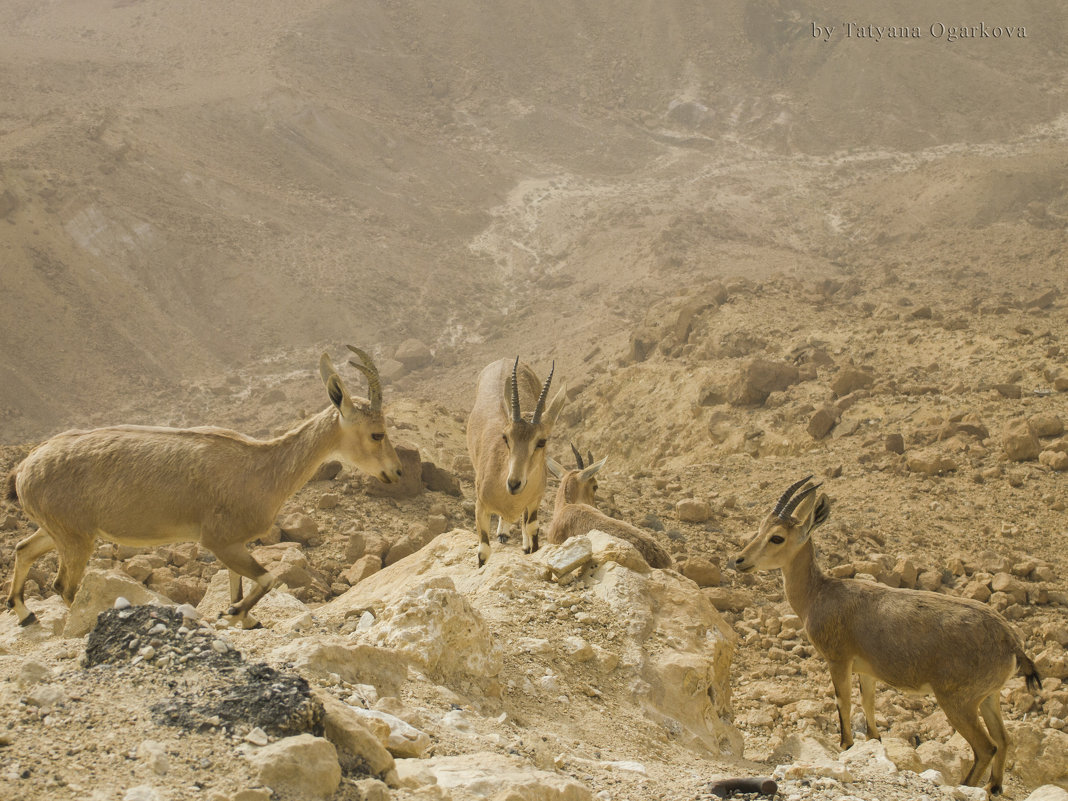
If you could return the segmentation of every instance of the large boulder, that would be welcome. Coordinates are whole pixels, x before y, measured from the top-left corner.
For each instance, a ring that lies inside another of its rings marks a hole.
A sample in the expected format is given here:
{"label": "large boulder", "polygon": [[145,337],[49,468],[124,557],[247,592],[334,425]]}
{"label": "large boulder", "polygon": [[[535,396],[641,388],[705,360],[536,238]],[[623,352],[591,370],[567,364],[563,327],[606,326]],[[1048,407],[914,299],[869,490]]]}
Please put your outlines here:
{"label": "large boulder", "polygon": [[1013,747],[1010,753],[1008,768],[1028,786],[1048,784],[1068,785],[1068,734],[1030,722],[1007,721],[1006,726],[1009,732]]}
{"label": "large boulder", "polygon": [[429,365],[433,360],[433,354],[427,345],[416,339],[409,339],[404,341],[397,347],[393,358],[409,370],[415,370]]}
{"label": "large boulder", "polygon": [[365,721],[354,708],[326,693],[317,694],[324,707],[324,735],[337,749],[341,761],[348,770],[379,776],[384,775],[394,769],[394,758],[381,743]]}
{"label": "large boulder", "polygon": [[248,755],[259,781],[284,797],[304,799],[329,799],[341,783],[341,770],[336,749],[328,740],[306,733],[284,738],[261,748]]}

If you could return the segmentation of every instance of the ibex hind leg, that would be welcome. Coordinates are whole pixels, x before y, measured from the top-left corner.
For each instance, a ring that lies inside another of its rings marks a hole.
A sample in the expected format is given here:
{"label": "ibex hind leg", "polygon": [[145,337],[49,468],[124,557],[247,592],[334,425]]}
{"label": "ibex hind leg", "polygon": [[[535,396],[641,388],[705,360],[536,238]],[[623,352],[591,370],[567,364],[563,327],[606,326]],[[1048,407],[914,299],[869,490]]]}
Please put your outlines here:
{"label": "ibex hind leg", "polygon": [[[231,571],[231,576],[237,574],[238,583],[242,575],[255,583],[248,595],[234,603],[223,614],[229,618],[232,625],[247,629],[259,627],[259,623],[249,615],[251,609],[265,593],[277,585],[278,579],[262,567],[251,555],[243,544],[239,543],[222,548],[217,548],[213,551],[223,565]],[[233,582],[231,582],[231,590],[233,593]]]}
{"label": "ibex hind leg", "polygon": [[13,609],[18,617],[20,626],[27,626],[37,621],[36,617],[24,604],[24,586],[31,566],[38,557],[56,548],[56,544],[49,533],[45,529],[41,528],[33,534],[18,543],[15,550],[15,556],[11,587],[7,600],[7,606]]}
{"label": "ibex hind leg", "polygon": [[489,537],[489,533],[491,514],[486,509],[484,505],[476,497],[476,508],[475,512],[476,522],[476,527],[478,531],[479,541],[477,557],[478,561],[478,567],[481,568],[485,564],[489,557],[491,552],[491,547]]}
{"label": "ibex hind leg", "polygon": [[985,789],[992,794],[1001,793],[1005,764],[1008,752],[1009,736],[1004,724],[1000,707],[1000,691],[993,693],[983,700],[980,706],[980,711],[996,748],[995,754],[992,763],[990,780]]}
{"label": "ibex hind leg", "polygon": [[952,698],[947,699],[936,694],[936,698],[951,725],[956,729],[972,748],[975,760],[971,768],[962,780],[964,785],[977,786],[980,780],[997,751],[997,747],[982,725],[979,719],[979,702],[968,702],[962,703]]}
{"label": "ibex hind leg", "polygon": [[68,606],[72,604],[76,593],[83,577],[93,549],[94,541],[84,539],[68,539],[60,550],[59,565],[56,578],[53,584],[53,588],[62,598]]}

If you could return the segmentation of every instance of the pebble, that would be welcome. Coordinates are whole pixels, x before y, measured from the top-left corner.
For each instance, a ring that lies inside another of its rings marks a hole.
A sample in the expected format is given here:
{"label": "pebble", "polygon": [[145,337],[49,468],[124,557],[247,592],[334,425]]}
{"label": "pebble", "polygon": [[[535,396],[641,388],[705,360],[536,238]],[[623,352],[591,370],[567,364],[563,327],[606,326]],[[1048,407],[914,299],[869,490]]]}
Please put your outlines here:
{"label": "pebble", "polygon": [[188,620],[199,620],[201,616],[195,607],[190,604],[186,603],[176,607],[176,611]]}
{"label": "pebble", "polygon": [[228,644],[224,641],[220,639],[216,639],[212,641],[211,646],[213,650],[220,654],[226,654],[230,649]]}
{"label": "pebble", "polygon": [[249,733],[245,735],[245,740],[250,743],[257,746],[266,746],[269,742],[268,736],[261,727],[254,727]]}
{"label": "pebble", "polygon": [[[114,608],[118,610],[122,610],[131,607],[131,602],[124,597],[120,596],[115,599]],[[142,788],[134,788],[134,790],[140,789]],[[133,790],[129,791],[133,793]]]}

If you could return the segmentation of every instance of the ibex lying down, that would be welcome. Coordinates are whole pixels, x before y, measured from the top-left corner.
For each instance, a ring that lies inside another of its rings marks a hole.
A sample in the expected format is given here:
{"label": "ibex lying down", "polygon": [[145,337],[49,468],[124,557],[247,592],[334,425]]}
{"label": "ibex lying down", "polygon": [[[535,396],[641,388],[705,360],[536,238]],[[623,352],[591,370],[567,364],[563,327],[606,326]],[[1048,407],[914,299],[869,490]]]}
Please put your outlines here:
{"label": "ibex lying down", "polygon": [[[491,514],[499,515],[497,538],[502,542],[506,541],[505,526],[518,520],[522,522],[524,554],[535,551],[539,548],[538,511],[546,485],[546,444],[566,397],[565,388],[558,391],[546,410],[545,404],[553,373],[541,385],[532,369],[517,358],[512,365],[505,359],[492,363],[480,373],[476,387],[475,402],[467,423],[467,444],[475,471],[476,519],[479,534],[478,565],[483,567],[490,554],[489,530]],[[521,415],[521,402],[528,407],[534,403],[533,417],[528,421]]]}
{"label": "ibex lying down", "polygon": [[[963,783],[977,785],[993,759],[988,791],[995,794],[1001,790],[1009,739],[1001,716],[999,690],[1017,671],[1025,677],[1028,688],[1037,693],[1041,685],[1035,666],[1024,652],[1021,639],[1004,618],[988,606],[975,601],[911,589],[894,589],[876,583],[826,576],[815,562],[811,531],[829,517],[829,502],[825,495],[818,496],[808,477],[788,488],[749,544],[731,563],[740,571],[782,568],[786,598],[803,623],[810,640],[829,665],[839,713],[842,746],[848,748],[853,742],[850,720],[851,673],[860,674],[862,703],[870,737],[878,738],[874,710],[874,684],[877,679],[909,693],[933,693],[951,724],[972,746],[975,760]],[[980,712],[987,728],[979,722]]]}
{"label": "ibex lying down", "polygon": [[577,469],[568,470],[551,458],[546,461],[549,469],[560,481],[555,500],[554,512],[548,538],[550,543],[562,543],[572,536],[584,534],[595,529],[627,541],[634,545],[649,565],[654,568],[666,568],[672,565],[672,558],[655,540],[630,524],[610,517],[595,507],[595,492],[598,486],[595,475],[605,464],[607,457],[595,463],[592,454],[588,452],[588,463],[584,465],[582,456],[572,443],[571,447],[577,462]]}
{"label": "ibex lying down", "polygon": [[[60,433],[34,449],[9,477],[8,498],[20,501],[25,513],[41,527],[17,545],[12,582],[7,601],[25,627],[36,620],[23,601],[24,584],[34,559],[56,548],[60,562],[54,587],[68,604],[73,600],[97,537],[124,545],[155,546],[184,541],[198,541],[230,570],[231,607],[227,611],[234,623],[248,628],[257,624],[247,613],[278,581],[251,557],[244,544],[268,532],[284,501],[304,485],[323,462],[336,456],[389,484],[401,475],[401,464],[386,434],[380,382],[376,368],[367,353],[349,346],[362,360],[350,362],[368,378],[370,401],[352,401],[327,354],[322,355],[319,368],[332,405],[275,439],[260,441],[226,429],[207,427],[184,429],[138,426],[124,426]],[[242,600],[241,576],[251,579],[257,586]]]}

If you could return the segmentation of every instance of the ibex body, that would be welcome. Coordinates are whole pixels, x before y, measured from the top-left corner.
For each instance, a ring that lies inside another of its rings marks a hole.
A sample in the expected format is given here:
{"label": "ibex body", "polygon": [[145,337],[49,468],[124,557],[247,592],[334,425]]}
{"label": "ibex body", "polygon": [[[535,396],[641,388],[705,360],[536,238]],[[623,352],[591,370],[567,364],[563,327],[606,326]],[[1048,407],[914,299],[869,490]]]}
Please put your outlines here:
{"label": "ibex body", "polygon": [[870,737],[878,738],[874,712],[874,684],[877,679],[908,693],[933,693],[949,721],[972,747],[975,760],[963,783],[976,786],[992,761],[988,791],[995,793],[1001,790],[1009,740],[1000,712],[1000,690],[1010,677],[1020,672],[1033,692],[1040,688],[1039,676],[1019,637],[1002,615],[978,602],[925,591],[892,588],[871,582],[826,576],[816,564],[810,532],[829,517],[827,496],[816,496],[817,485],[808,484],[795,496],[790,496],[809,481],[805,479],[789,488],[750,543],[731,563],[740,571],[782,568],[786,595],[811,641],[828,663],[839,712],[842,747],[852,746],[850,690],[852,672],[860,675],[863,708]]}
{"label": "ibex body", "polygon": [[[516,359],[514,363],[504,360],[492,363],[480,373],[476,387],[474,404],[467,423],[467,444],[475,472],[475,513],[479,536],[478,566],[484,565],[490,554],[489,530],[491,515],[499,516],[498,539],[505,542],[505,525],[520,521],[522,526],[524,554],[536,551],[539,546],[538,510],[546,487],[546,444],[567,395],[562,387],[546,408],[546,400],[552,377],[552,370],[543,386],[531,368]],[[530,421],[524,418],[520,410],[524,407],[534,409]]]}
{"label": "ibex body", "polygon": [[584,465],[581,456],[572,444],[577,463],[577,469],[567,470],[550,458],[547,463],[550,470],[560,481],[555,500],[554,512],[549,531],[548,540],[552,543],[562,543],[570,537],[587,533],[595,529],[633,544],[652,568],[666,568],[672,565],[672,558],[654,539],[632,525],[608,516],[596,507],[595,493],[598,485],[595,476],[605,464],[607,457],[595,463],[590,453],[588,463]]}
{"label": "ibex body", "polygon": [[[386,432],[378,374],[367,354],[354,348],[362,361],[351,363],[367,375],[371,401],[354,404],[325,353],[319,365],[331,402],[328,408],[275,439],[260,441],[226,429],[207,427],[185,429],[139,426],[121,426],[59,434],[34,449],[9,477],[9,492],[40,529],[17,545],[11,589],[7,601],[24,626],[36,620],[23,601],[24,584],[34,559],[56,548],[60,563],[54,586],[68,604],[72,601],[97,538],[125,545],[153,546],[186,541],[197,541],[230,570],[232,622],[248,627],[256,624],[247,613],[277,581],[246,550],[245,543],[268,532],[283,503],[306,482],[324,461],[338,457],[389,484],[401,475],[400,462]],[[241,576],[256,583],[249,596],[242,598]]]}

